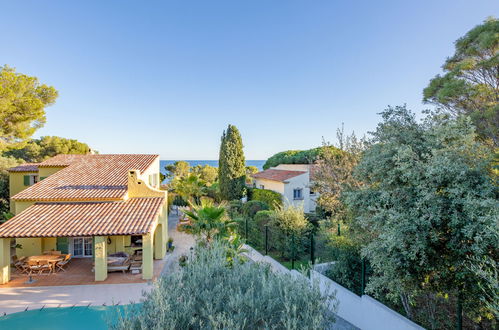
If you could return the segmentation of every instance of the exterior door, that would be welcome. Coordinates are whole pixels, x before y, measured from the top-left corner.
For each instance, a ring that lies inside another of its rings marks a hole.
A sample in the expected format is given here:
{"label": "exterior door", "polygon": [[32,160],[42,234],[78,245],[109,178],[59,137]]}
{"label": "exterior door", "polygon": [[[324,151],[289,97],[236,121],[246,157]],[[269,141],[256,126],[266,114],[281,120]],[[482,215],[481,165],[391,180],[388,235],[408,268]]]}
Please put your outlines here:
{"label": "exterior door", "polygon": [[93,253],[93,239],[90,237],[83,237],[85,238],[78,237],[80,238],[73,238],[73,242],[72,246],[73,254],[74,257],[91,257]]}

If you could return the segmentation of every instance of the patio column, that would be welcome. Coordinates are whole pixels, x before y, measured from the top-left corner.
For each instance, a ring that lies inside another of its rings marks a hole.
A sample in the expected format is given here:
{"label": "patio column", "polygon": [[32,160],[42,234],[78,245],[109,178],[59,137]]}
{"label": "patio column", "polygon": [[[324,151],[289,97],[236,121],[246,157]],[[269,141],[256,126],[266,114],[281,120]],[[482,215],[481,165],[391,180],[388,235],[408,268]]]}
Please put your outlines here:
{"label": "patio column", "polygon": [[106,280],[107,276],[107,236],[96,236],[94,240],[94,257],[95,265],[94,269],[95,273],[95,281],[102,281]]}
{"label": "patio column", "polygon": [[153,277],[153,237],[151,233],[142,236],[142,251],[143,249],[142,271],[143,279],[152,279]]}
{"label": "patio column", "polygon": [[10,273],[11,269],[10,268],[11,261],[10,248],[10,244],[11,238],[0,238],[0,284],[4,284],[9,282],[10,280]]}
{"label": "patio column", "polygon": [[158,224],[154,233],[154,258],[157,259],[163,259],[166,253],[166,246],[167,242],[166,233],[166,227],[165,222],[166,216],[167,215],[162,213],[159,217],[158,222]]}

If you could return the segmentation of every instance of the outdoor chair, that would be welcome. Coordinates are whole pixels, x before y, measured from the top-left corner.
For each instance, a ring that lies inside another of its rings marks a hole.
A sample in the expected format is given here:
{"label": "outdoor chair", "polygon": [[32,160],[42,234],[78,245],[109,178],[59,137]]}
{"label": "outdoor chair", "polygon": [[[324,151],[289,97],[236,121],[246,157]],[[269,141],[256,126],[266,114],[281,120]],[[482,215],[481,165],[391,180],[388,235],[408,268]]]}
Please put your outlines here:
{"label": "outdoor chair", "polygon": [[34,273],[39,274],[41,268],[37,261],[32,260],[28,260],[27,264],[28,266],[28,275],[32,275]]}
{"label": "outdoor chair", "polygon": [[15,255],[12,257],[13,263],[16,269],[20,274],[27,273],[29,272],[29,268],[25,261],[26,257],[23,257],[19,258]]}
{"label": "outdoor chair", "polygon": [[39,274],[41,274],[45,272],[47,272],[47,276],[48,275],[52,273],[52,267],[51,263],[47,260],[41,260],[38,262],[39,268]]}
{"label": "outdoor chair", "polygon": [[56,270],[59,270],[66,271],[65,267],[70,267],[66,265],[68,265],[70,260],[71,260],[71,255],[69,254],[67,254],[62,261],[58,261],[56,264]]}

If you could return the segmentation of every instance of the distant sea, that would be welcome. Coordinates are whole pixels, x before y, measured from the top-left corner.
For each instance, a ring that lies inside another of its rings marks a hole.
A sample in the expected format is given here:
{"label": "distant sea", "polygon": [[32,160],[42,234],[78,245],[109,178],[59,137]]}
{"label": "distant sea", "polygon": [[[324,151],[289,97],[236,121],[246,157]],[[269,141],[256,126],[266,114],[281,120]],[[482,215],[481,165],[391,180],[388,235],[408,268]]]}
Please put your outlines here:
{"label": "distant sea", "polygon": [[[184,160],[189,163],[191,167],[198,165],[209,165],[214,167],[218,167],[218,160]],[[247,160],[246,163],[247,166],[253,166],[257,167],[260,171],[263,170],[263,165],[265,164],[266,160]],[[178,160],[160,160],[160,169],[163,174],[166,174],[165,166],[171,164],[172,164]]]}

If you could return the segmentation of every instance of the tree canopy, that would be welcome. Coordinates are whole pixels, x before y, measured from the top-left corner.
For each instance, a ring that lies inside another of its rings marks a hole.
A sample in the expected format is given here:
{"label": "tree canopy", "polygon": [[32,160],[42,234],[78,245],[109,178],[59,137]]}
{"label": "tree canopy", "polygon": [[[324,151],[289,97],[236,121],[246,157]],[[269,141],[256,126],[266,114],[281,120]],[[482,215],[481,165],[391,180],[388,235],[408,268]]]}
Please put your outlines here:
{"label": "tree canopy", "polygon": [[219,159],[219,182],[220,192],[223,199],[228,200],[240,199],[243,195],[245,187],[246,171],[245,158],[243,150],[243,145],[241,136],[237,127],[229,124],[227,130],[223,132],[221,140]]}
{"label": "tree canopy", "polygon": [[[354,220],[368,232],[362,252],[371,262],[374,272],[367,289],[374,293],[389,290],[395,297],[416,292],[420,289],[438,293],[459,295],[465,301],[467,310],[477,312],[484,305],[478,303],[481,292],[477,285],[480,279],[466,266],[471,258],[486,259],[496,262],[498,257],[499,231],[497,224],[499,217],[499,191],[490,175],[491,162],[490,151],[476,141],[474,127],[469,119],[463,116],[454,121],[447,115],[440,113],[429,113],[422,123],[417,122],[414,115],[404,107],[390,107],[382,113],[383,120],[374,132],[371,147],[365,151],[355,171],[355,177],[364,184],[345,193],[345,201],[354,215]],[[403,304],[410,317],[409,304]]]}
{"label": "tree canopy", "polygon": [[459,115],[463,114],[469,115],[477,128],[477,132],[482,138],[492,140],[495,146],[499,146],[499,19],[491,18],[471,30],[467,34],[456,41],[454,55],[448,58],[443,65],[444,74],[433,78],[423,92],[425,102],[435,104],[442,107],[453,114]]}
{"label": "tree canopy", "polygon": [[21,147],[33,134],[37,129],[43,126],[46,120],[45,112],[45,108],[53,104],[57,98],[58,94],[54,87],[39,83],[38,78],[15,72],[15,69],[3,65],[0,69],[0,151],[12,148]]}
{"label": "tree canopy", "polygon": [[91,148],[85,143],[80,142],[74,139],[68,139],[56,136],[44,136],[38,139],[33,139],[26,143],[26,144],[23,148],[10,150],[4,153],[4,155],[24,160],[26,162],[39,162],[59,154],[86,154],[90,152]]}
{"label": "tree canopy", "polygon": [[263,169],[266,169],[277,166],[281,164],[310,164],[315,162],[320,156],[326,148],[330,149],[330,152],[336,153],[336,152],[340,153],[338,149],[332,146],[324,146],[306,150],[291,150],[280,152],[274,155],[267,159],[266,163],[263,165]]}

